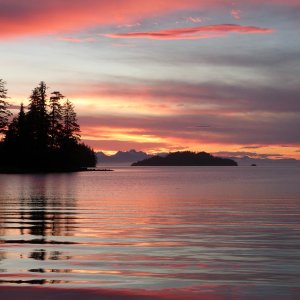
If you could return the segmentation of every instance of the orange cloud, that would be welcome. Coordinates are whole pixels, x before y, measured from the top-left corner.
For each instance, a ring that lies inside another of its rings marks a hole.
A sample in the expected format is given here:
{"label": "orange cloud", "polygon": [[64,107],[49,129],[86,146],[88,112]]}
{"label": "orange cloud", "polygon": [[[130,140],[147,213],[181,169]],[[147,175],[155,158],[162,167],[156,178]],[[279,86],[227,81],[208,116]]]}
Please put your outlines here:
{"label": "orange cloud", "polygon": [[219,24],[217,25],[213,25],[203,26],[184,28],[180,28],[163,30],[146,32],[115,33],[103,34],[103,36],[111,38],[135,38],[158,39],[166,40],[185,39],[198,39],[203,38],[222,37],[230,33],[251,34],[266,33],[270,33],[274,30],[267,28],[262,28],[254,26],[243,26],[235,24]]}

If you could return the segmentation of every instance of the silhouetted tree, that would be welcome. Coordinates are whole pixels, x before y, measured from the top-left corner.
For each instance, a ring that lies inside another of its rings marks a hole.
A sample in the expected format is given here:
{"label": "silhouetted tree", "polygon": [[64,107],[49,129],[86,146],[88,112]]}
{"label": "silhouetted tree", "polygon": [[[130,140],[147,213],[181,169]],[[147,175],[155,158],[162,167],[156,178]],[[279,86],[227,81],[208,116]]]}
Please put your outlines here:
{"label": "silhouetted tree", "polygon": [[49,113],[49,128],[50,142],[50,146],[51,148],[55,148],[59,147],[59,145],[62,139],[63,130],[63,126],[62,122],[63,118],[63,113],[62,106],[59,101],[65,97],[58,91],[55,91],[50,98],[49,105],[50,112]]}
{"label": "silhouetted tree", "polygon": [[[30,135],[28,129],[26,117],[23,104],[21,104],[20,111],[17,117],[14,117],[10,124],[9,123],[8,129],[5,136],[4,143],[4,149],[6,152],[6,156],[10,165],[14,165],[15,167],[24,165],[27,161],[31,161],[32,157],[30,156],[35,153],[30,153],[32,152]],[[26,161],[20,154],[21,152],[26,158]]]}
{"label": "silhouetted tree", "polygon": [[18,142],[18,119],[16,116],[10,123],[8,126],[8,129],[7,129],[4,141],[7,145],[13,144],[17,142]]}
{"label": "silhouetted tree", "polygon": [[11,115],[11,113],[8,108],[9,105],[7,101],[5,100],[8,98],[7,95],[6,82],[1,79],[0,80],[0,133],[4,133],[8,125],[9,119],[9,118]]}
{"label": "silhouetted tree", "polygon": [[23,145],[24,144],[26,143],[26,139],[28,139],[29,132],[28,132],[26,116],[24,109],[24,107],[23,103],[21,103],[20,110],[18,115],[18,119],[17,124],[18,135]]}
{"label": "silhouetted tree", "polygon": [[48,146],[48,140],[49,120],[47,110],[47,105],[46,101],[47,97],[46,92],[47,88],[46,84],[42,81],[32,92],[30,97],[30,101],[28,115],[28,120],[29,126],[31,133],[32,143],[35,150],[42,154]]}
{"label": "silhouetted tree", "polygon": [[[0,160],[0,167],[6,167],[18,170],[49,171],[70,171],[79,169],[85,167],[94,167],[96,164],[96,157],[94,151],[89,147],[81,143],[79,134],[80,130],[73,104],[68,99],[63,106],[59,103],[64,97],[60,92],[56,91],[52,93],[48,103],[46,91],[48,86],[42,81],[31,93],[29,100],[28,112],[26,113],[22,103],[18,115],[8,124],[5,136],[4,141],[0,143],[0,155],[4,155],[5,160]],[[6,90],[2,82],[2,98],[6,100]]]}
{"label": "silhouetted tree", "polygon": [[80,127],[77,120],[77,116],[75,111],[74,109],[74,105],[68,100],[64,103],[63,108],[63,136],[65,141],[79,141],[80,137],[79,133],[80,131]]}

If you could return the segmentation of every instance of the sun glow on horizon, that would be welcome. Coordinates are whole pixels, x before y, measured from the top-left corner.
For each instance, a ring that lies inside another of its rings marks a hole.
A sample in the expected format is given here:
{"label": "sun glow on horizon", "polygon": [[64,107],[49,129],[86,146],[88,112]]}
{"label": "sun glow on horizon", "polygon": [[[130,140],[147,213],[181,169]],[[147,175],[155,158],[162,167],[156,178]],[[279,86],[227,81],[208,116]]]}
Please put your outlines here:
{"label": "sun glow on horizon", "polygon": [[6,81],[13,113],[17,114],[20,103],[28,104],[28,98],[34,86],[43,79],[49,86],[49,91],[58,90],[74,103],[80,125],[83,140],[97,150],[111,153],[121,150],[135,149],[151,153],[184,150],[203,151],[217,153],[278,158],[288,157],[300,159],[299,116],[300,105],[299,72],[298,66],[300,45],[294,21],[294,12],[300,8],[298,0],[251,1],[247,3],[216,0],[209,1],[193,0],[154,0],[148,3],[141,1],[90,1],[88,6],[84,0],[77,0],[71,11],[67,1],[41,1],[37,7],[35,0],[27,0],[25,6],[21,6],[15,1],[9,2],[0,12],[0,17],[4,20],[0,30],[1,77]]}

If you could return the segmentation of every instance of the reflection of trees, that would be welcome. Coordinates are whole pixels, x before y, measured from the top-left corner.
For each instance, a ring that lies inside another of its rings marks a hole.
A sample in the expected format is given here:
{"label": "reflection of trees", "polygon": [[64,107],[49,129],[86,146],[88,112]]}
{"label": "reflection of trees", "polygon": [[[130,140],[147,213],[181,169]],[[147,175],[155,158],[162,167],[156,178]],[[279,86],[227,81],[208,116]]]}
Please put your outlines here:
{"label": "reflection of trees", "polygon": [[29,225],[30,223],[30,228],[29,230],[31,235],[38,236],[40,237],[40,243],[44,244],[46,242],[45,237],[47,234],[47,224],[48,220],[47,211],[47,199],[45,195],[42,195],[38,197],[40,198],[31,198],[29,202],[28,203],[28,208],[30,208],[30,211],[28,220],[30,220]]}
{"label": "reflection of trees", "polygon": [[[46,269],[42,261],[48,261],[67,260],[72,258],[63,252],[61,245],[72,243],[69,237],[72,236],[76,225],[76,201],[69,184],[69,180],[72,180],[72,175],[24,175],[19,183],[19,187],[12,200],[15,205],[11,205],[8,200],[0,204],[0,210],[4,209],[9,212],[14,211],[19,211],[18,216],[11,214],[12,219],[5,219],[0,215],[0,234],[6,237],[5,243],[18,244],[18,248],[20,252],[19,259],[28,259],[38,261],[41,263],[30,264],[36,268],[27,271],[40,273],[49,272],[67,272],[67,270],[50,269]],[[29,254],[23,255],[24,249],[21,244],[37,245]],[[4,229],[8,227],[11,220],[15,223],[13,235],[19,237],[12,239],[10,235],[13,232]],[[5,258],[5,253],[0,251],[0,260]]]}
{"label": "reflection of trees", "polygon": [[38,249],[40,250],[36,250],[32,252],[31,253],[29,257],[35,260],[45,260],[46,256],[46,251],[43,249]]}
{"label": "reflection of trees", "polygon": [[[3,237],[4,237],[6,233],[5,227],[6,225],[6,219],[5,217],[6,213],[6,209],[3,197],[2,198],[2,194],[4,194],[4,186],[2,186],[1,181],[0,179],[0,245],[4,243],[2,236]],[[6,253],[0,249],[0,262],[6,258]],[[1,268],[0,271],[1,273]]]}
{"label": "reflection of trees", "polygon": [[[61,239],[61,237],[71,236],[73,231],[76,217],[75,217],[74,212],[70,212],[69,208],[75,206],[75,199],[71,199],[68,197],[64,197],[65,189],[63,189],[63,193],[59,193],[60,188],[57,186],[54,194],[49,192],[47,184],[47,177],[43,176],[44,180],[40,181],[39,196],[29,199],[26,204],[29,209],[29,213],[27,216],[27,220],[29,223],[29,234],[35,237],[33,241],[37,240],[39,244],[62,244],[70,242]],[[30,258],[37,260],[54,260],[65,259],[68,258],[59,251],[48,251],[45,249],[40,249],[32,252]]]}
{"label": "reflection of trees", "polygon": [[[5,253],[4,251],[0,251],[0,262],[6,258]],[[1,268],[0,270],[1,272]]]}

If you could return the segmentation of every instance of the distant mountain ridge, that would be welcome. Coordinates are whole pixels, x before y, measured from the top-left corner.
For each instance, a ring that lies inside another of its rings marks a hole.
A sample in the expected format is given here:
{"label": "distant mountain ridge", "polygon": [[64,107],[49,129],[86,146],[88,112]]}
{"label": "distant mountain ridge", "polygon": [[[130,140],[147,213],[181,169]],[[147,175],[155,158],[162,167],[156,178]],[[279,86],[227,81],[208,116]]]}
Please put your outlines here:
{"label": "distant mountain ridge", "polygon": [[97,152],[96,155],[98,160],[98,164],[130,164],[137,161],[146,159],[152,157],[152,155],[148,155],[147,153],[141,151],[137,151],[133,149],[132,150],[126,151],[119,151],[115,154],[110,156],[102,152]]}
{"label": "distant mountain ridge", "polygon": [[300,167],[300,161],[292,158],[283,159],[279,159],[259,158],[252,158],[248,156],[243,156],[245,157],[227,157],[234,160],[241,166],[248,166],[254,164],[256,164],[258,166],[278,166],[282,165],[289,166],[295,166],[299,165]]}
{"label": "distant mountain ridge", "polygon": [[[148,154],[146,152],[133,150],[126,151],[119,151],[113,155],[107,155],[101,151],[96,153],[98,161],[98,164],[115,164],[130,165],[133,163],[146,159],[153,157],[154,155]],[[300,161],[292,158],[282,159],[257,158],[253,158],[248,156],[241,157],[237,157],[233,156],[227,157],[214,154],[217,157],[228,158],[237,162],[239,166],[250,166],[255,163],[258,166],[273,166],[284,165],[295,166],[300,165]],[[168,155],[168,153],[159,153],[155,154],[163,157]]]}

